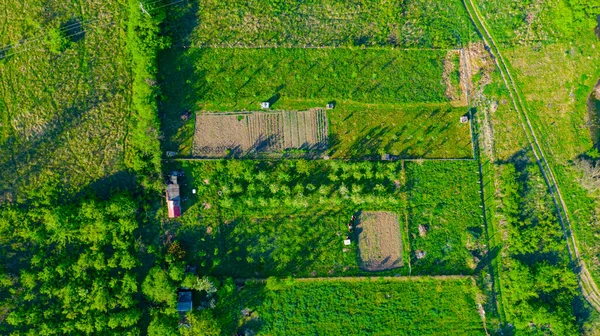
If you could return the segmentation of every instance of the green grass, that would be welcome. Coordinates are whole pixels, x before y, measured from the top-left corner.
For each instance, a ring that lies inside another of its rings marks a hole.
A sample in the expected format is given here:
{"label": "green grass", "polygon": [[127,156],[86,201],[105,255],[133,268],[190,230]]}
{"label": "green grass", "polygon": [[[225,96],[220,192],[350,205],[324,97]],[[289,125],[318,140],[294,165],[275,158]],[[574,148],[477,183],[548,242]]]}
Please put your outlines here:
{"label": "green grass", "polygon": [[[480,245],[485,243],[481,205],[479,191],[477,163],[475,161],[435,162],[428,161],[423,163],[408,162],[406,166],[408,179],[409,231],[413,251],[411,258],[413,273],[442,274],[470,274],[477,265],[477,262],[485,251],[485,247]],[[417,259],[415,253],[418,249],[426,253],[425,258]],[[427,230],[425,237],[419,234],[419,225],[424,226]]]}
{"label": "green grass", "polygon": [[330,125],[330,148],[332,157],[347,158],[379,158],[381,153],[386,153],[403,158],[473,158],[473,153],[469,125],[459,123],[460,116],[466,114],[466,108],[456,108],[447,103],[439,104],[404,104],[400,105],[384,104],[362,104],[343,101],[338,103],[336,108],[327,112]]}
{"label": "green grass", "polygon": [[507,45],[518,44],[532,44],[549,43],[573,38],[583,31],[591,31],[595,26],[594,19],[600,9],[600,5],[594,1],[578,0],[534,1],[532,2],[503,0],[492,0],[490,1],[478,1],[477,3],[490,27],[494,30],[494,37],[500,42]]}
{"label": "green grass", "polygon": [[[124,169],[124,152],[132,77],[128,64],[125,43],[125,23],[128,10],[116,2],[86,2],[76,6],[67,6],[59,2],[30,1],[26,3],[11,1],[3,5],[3,19],[0,25],[0,49],[8,48],[1,54],[7,57],[0,60],[0,173],[3,177],[0,182],[0,201],[5,193],[11,194],[13,199],[22,199],[39,192],[44,186],[53,185],[74,194],[90,183],[111,176]],[[63,50],[56,50],[46,35],[50,31],[57,31],[61,26],[70,36]],[[76,24],[83,20],[95,20],[81,26]]]}
{"label": "green grass", "polygon": [[[223,332],[230,333],[252,330],[258,335],[337,335],[349,333],[355,335],[484,335],[483,324],[478,314],[475,299],[475,288],[470,279],[457,279],[437,280],[425,279],[408,281],[365,281],[287,282],[260,284],[248,284],[240,291],[234,291],[221,297],[217,308],[223,325]],[[251,310],[251,317],[243,318],[239,311],[246,308]]]}
{"label": "green grass", "polygon": [[[575,237],[582,256],[596,281],[600,281],[600,265],[597,261],[599,253],[596,247],[600,244],[595,217],[599,210],[597,196],[587,194],[577,182],[578,174],[571,162],[598,144],[597,134],[588,126],[590,121],[597,117],[588,111],[587,101],[592,89],[600,77],[600,67],[596,61],[600,56],[600,44],[594,33],[599,5],[593,2],[573,1],[540,2],[532,8],[507,1],[479,2],[479,7],[487,20],[493,36],[504,41],[503,55],[509,63],[509,67],[518,87],[537,135],[555,175],[568,211]],[[521,147],[514,143],[514,138],[505,136],[508,132],[497,132],[499,145],[517,152]],[[537,12],[535,20],[528,26],[526,21],[518,21],[518,17],[524,18],[527,12]],[[504,115],[494,117],[499,123],[508,118]],[[513,25],[507,25],[505,20],[515,20]]]}
{"label": "green grass", "polygon": [[[422,240],[414,235],[415,226],[423,218],[439,220],[443,227],[431,230],[426,240],[429,256],[418,262],[412,261],[412,272],[418,274],[464,274],[472,272],[466,265],[470,250],[476,252],[477,236],[465,229],[479,229],[478,195],[468,183],[476,184],[469,176],[459,183],[454,180],[472,169],[475,178],[473,163],[469,165],[453,162],[437,162],[420,166],[415,163],[408,163],[408,171],[404,171],[402,162],[375,163],[371,162],[351,163],[336,161],[313,161],[293,160],[282,162],[248,161],[184,161],[173,165],[171,169],[183,169],[186,173],[182,190],[183,195],[190,198],[183,205],[184,209],[176,235],[188,252],[189,261],[201,265],[201,272],[219,276],[252,277],[281,276],[336,276],[370,274],[360,270],[355,233],[349,233],[346,226],[352,216],[360,210],[396,212],[404,220],[408,216],[410,235],[404,244],[422,247]],[[433,182],[449,184],[448,191],[434,190],[443,196],[435,208],[435,218],[425,213],[431,204],[426,195]],[[427,179],[421,182],[411,173],[429,175],[442,172],[448,176],[435,175],[438,180]],[[404,267],[383,274],[408,274],[410,271],[407,258]],[[352,245],[346,247],[341,243],[347,234],[352,238]],[[406,198],[410,196],[414,209],[406,210]],[[404,182],[407,178],[412,184],[408,190]],[[197,195],[192,195],[191,189],[197,189]],[[454,196],[460,188],[463,193]],[[424,167],[418,171],[413,166]],[[448,243],[452,248],[446,252]]]}
{"label": "green grass", "polygon": [[331,155],[335,157],[360,159],[377,157],[385,152],[405,158],[463,158],[472,157],[469,126],[457,122],[467,109],[452,107],[445,95],[446,88],[442,81],[442,74],[445,51],[414,51],[370,49],[196,49],[182,53],[174,48],[160,57],[165,64],[161,75],[165,83],[163,93],[164,130],[167,138],[166,149],[179,151],[184,156],[191,155],[191,144],[194,130],[193,121],[182,122],[179,117],[184,110],[227,111],[258,110],[261,101],[271,101],[273,109],[287,109],[298,110],[324,106],[333,100],[337,108],[328,112],[330,123]]}
{"label": "green grass", "polygon": [[[198,108],[209,111],[251,110],[258,108],[261,101],[295,99],[307,99],[350,100],[366,103],[445,102],[445,87],[441,81],[445,51],[429,50],[343,49],[282,49],[278,48],[258,49],[196,49],[189,51],[183,61],[191,62],[194,69],[193,87]],[[184,68],[172,74],[190,76]]]}
{"label": "green grass", "polygon": [[275,0],[263,0],[248,2],[231,0],[223,1],[211,0],[202,2],[198,10],[198,26],[192,38],[193,46],[246,47],[259,47],[264,46],[279,47],[330,46],[389,46],[443,48],[458,47],[475,34],[462,3],[457,0],[451,0],[442,2],[429,0],[391,1],[375,1],[353,0],[349,1],[321,0],[302,1],[294,0],[281,1]]}

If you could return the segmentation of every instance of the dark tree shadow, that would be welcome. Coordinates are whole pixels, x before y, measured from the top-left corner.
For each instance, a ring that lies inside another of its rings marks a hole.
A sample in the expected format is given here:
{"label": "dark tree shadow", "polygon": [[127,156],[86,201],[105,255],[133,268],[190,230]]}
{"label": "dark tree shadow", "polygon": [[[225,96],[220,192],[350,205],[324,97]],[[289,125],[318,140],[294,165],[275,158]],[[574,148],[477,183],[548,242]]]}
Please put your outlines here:
{"label": "dark tree shadow", "polygon": [[73,17],[60,25],[60,29],[63,33],[69,40],[71,42],[75,43],[80,41],[85,38],[85,31],[82,22],[77,18]]}

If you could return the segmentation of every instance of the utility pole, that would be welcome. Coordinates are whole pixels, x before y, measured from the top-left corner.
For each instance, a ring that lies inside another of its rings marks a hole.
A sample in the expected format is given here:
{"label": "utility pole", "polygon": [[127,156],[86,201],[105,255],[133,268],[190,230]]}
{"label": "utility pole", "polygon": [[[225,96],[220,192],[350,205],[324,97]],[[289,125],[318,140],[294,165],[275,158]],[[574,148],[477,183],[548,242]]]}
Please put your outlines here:
{"label": "utility pole", "polygon": [[140,0],[140,7],[142,11],[143,12],[149,16],[151,16],[145,9],[142,2]]}

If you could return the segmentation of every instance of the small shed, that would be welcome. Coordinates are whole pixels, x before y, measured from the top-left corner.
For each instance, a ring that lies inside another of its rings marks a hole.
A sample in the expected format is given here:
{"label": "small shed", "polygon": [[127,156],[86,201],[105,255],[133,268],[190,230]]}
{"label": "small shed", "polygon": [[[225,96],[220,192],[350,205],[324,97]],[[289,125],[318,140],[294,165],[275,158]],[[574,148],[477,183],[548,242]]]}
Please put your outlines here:
{"label": "small shed", "polygon": [[192,301],[192,291],[180,291],[178,294],[177,311],[180,312],[184,312],[191,311],[193,306]]}
{"label": "small shed", "polygon": [[166,190],[166,197],[168,209],[168,218],[176,218],[181,216],[180,196],[179,187],[177,180],[177,173],[172,173],[169,179]]}
{"label": "small shed", "polygon": [[468,115],[464,115],[460,117],[460,122],[463,123],[467,123],[469,122],[469,118]]}
{"label": "small shed", "polygon": [[335,107],[335,103],[331,102],[330,102],[326,104],[326,109],[333,109]]}
{"label": "small shed", "polygon": [[269,109],[270,108],[270,104],[267,100],[266,102],[261,102],[261,108],[265,109]]}

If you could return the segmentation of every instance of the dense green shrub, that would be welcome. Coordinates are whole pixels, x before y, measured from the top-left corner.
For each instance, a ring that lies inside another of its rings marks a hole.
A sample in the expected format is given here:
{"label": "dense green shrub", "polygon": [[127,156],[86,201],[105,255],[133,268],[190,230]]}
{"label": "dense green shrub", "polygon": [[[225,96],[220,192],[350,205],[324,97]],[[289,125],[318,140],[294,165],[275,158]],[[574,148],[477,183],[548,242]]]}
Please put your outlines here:
{"label": "dense green shrub", "polygon": [[130,129],[127,143],[126,162],[127,166],[137,173],[143,185],[147,187],[162,188],[159,179],[161,168],[161,155],[159,137],[159,124],[157,102],[159,91],[156,81],[157,68],[156,59],[159,50],[169,45],[169,41],[160,36],[160,25],[166,15],[163,7],[152,11],[152,15],[146,15],[140,9],[140,2],[136,0],[129,0],[128,38],[127,43],[132,60],[132,69],[134,74],[132,103],[133,107],[130,119]]}
{"label": "dense green shrub", "polygon": [[575,275],[569,266],[569,260],[563,235],[554,207],[537,166],[522,157],[516,165],[508,164],[501,167],[501,196],[502,202],[501,213],[506,221],[510,239],[503,253],[501,279],[504,304],[508,322],[519,332],[541,332],[562,335],[577,333],[573,308],[575,298],[578,293],[578,283]]}
{"label": "dense green shrub", "polygon": [[108,201],[87,200],[73,204],[58,206],[41,206],[31,209],[8,208],[0,209],[0,253],[1,267],[6,273],[0,286],[0,298],[10,309],[4,323],[0,324],[0,332],[26,332],[38,334],[100,334],[105,333],[136,334],[142,312],[138,307],[138,285],[135,270],[139,263],[134,248],[134,231],[138,226],[136,218],[137,207],[133,199],[119,194]]}

